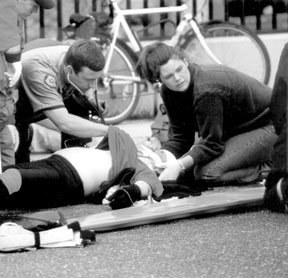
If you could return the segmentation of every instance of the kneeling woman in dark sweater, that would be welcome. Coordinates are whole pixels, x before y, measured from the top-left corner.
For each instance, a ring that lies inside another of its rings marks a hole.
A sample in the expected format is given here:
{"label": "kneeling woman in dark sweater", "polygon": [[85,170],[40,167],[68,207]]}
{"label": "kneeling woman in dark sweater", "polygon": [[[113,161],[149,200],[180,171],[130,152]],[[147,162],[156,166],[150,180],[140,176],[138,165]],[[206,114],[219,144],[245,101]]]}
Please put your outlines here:
{"label": "kneeling woman in dark sweater", "polygon": [[[276,138],[274,129],[270,122],[269,103],[271,95],[271,89],[258,81],[242,73],[222,65],[208,65],[202,66],[189,62],[185,56],[174,48],[163,43],[156,43],[146,47],[142,52],[137,65],[137,70],[141,77],[151,82],[162,82],[161,95],[168,114],[170,125],[168,141],[162,144],[162,148],[171,151],[178,159],[174,161],[157,166],[165,168],[159,178],[163,181],[177,179],[181,173],[193,171],[195,179],[221,183],[240,182],[250,182],[257,179],[264,164],[269,162],[271,154]],[[195,142],[195,132],[199,134],[200,140]]]}

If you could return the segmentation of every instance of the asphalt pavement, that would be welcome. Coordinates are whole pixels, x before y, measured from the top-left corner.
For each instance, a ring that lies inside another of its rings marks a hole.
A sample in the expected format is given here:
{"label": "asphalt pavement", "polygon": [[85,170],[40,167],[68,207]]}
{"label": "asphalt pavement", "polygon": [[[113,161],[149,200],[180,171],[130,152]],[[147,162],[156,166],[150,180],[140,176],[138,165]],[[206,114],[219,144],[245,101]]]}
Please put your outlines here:
{"label": "asphalt pavement", "polygon": [[[96,234],[96,243],[82,248],[73,248],[45,249],[7,254],[0,253],[0,277],[18,277],[22,278],[45,277],[146,277],[241,277],[270,277],[288,277],[288,271],[288,220],[286,214],[272,213],[263,208],[246,209],[188,218],[180,220],[167,222]],[[124,121],[120,127],[132,136],[137,143],[151,135],[150,127],[152,120]],[[98,213],[109,210],[109,206],[84,204],[83,205],[71,206],[58,208],[67,219]],[[7,210],[0,213],[7,214]]]}

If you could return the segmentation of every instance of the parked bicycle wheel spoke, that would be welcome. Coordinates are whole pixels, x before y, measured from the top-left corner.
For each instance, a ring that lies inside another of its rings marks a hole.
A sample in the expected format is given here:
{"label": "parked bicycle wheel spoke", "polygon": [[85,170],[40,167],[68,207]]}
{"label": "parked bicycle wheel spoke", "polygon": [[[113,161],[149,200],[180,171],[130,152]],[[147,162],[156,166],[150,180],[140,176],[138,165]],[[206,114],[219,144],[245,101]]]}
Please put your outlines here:
{"label": "parked bicycle wheel spoke", "polygon": [[[125,44],[118,41],[115,46],[110,63],[109,64],[108,71],[101,81],[98,87],[98,101],[104,101],[107,108],[104,112],[105,121],[109,124],[113,124],[118,123],[129,116],[134,111],[139,99],[139,83],[140,79],[135,72],[135,67],[136,59],[130,52],[125,48]],[[109,53],[108,49],[106,49],[105,53]]]}

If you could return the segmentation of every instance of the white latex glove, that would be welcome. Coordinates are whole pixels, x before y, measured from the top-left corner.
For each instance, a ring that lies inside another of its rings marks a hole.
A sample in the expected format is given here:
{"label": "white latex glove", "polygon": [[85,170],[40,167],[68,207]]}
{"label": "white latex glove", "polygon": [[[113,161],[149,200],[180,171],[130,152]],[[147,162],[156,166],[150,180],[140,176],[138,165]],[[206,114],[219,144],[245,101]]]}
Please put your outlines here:
{"label": "white latex glove", "polygon": [[182,170],[181,166],[178,161],[179,160],[171,160],[173,161],[164,162],[166,163],[157,164],[156,167],[163,170],[159,177],[159,181],[177,180]]}
{"label": "white latex glove", "polygon": [[9,86],[10,88],[14,86],[18,81],[21,75],[22,69],[22,65],[20,60],[19,62],[17,62],[9,64],[8,69],[8,71],[4,73],[7,77],[9,82]]}
{"label": "white latex glove", "polygon": [[13,125],[7,125],[8,128],[11,134],[12,138],[13,142],[12,140],[14,146],[14,150],[15,152],[18,148],[19,144],[19,134],[17,128]]}
{"label": "white latex glove", "polygon": [[145,144],[144,145],[150,149],[155,152],[156,151],[161,149],[161,142],[155,137],[151,137],[143,143]]}

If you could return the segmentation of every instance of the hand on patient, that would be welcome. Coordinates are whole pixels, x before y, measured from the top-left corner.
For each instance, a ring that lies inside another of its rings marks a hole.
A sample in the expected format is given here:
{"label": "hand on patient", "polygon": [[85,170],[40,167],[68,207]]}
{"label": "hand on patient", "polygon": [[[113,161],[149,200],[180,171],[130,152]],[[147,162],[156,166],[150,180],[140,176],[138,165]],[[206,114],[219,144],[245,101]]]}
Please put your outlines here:
{"label": "hand on patient", "polygon": [[160,181],[169,181],[167,180],[173,181],[177,180],[182,170],[181,166],[178,160],[170,160],[170,161],[156,165],[156,167],[163,170],[160,175],[159,178]]}

